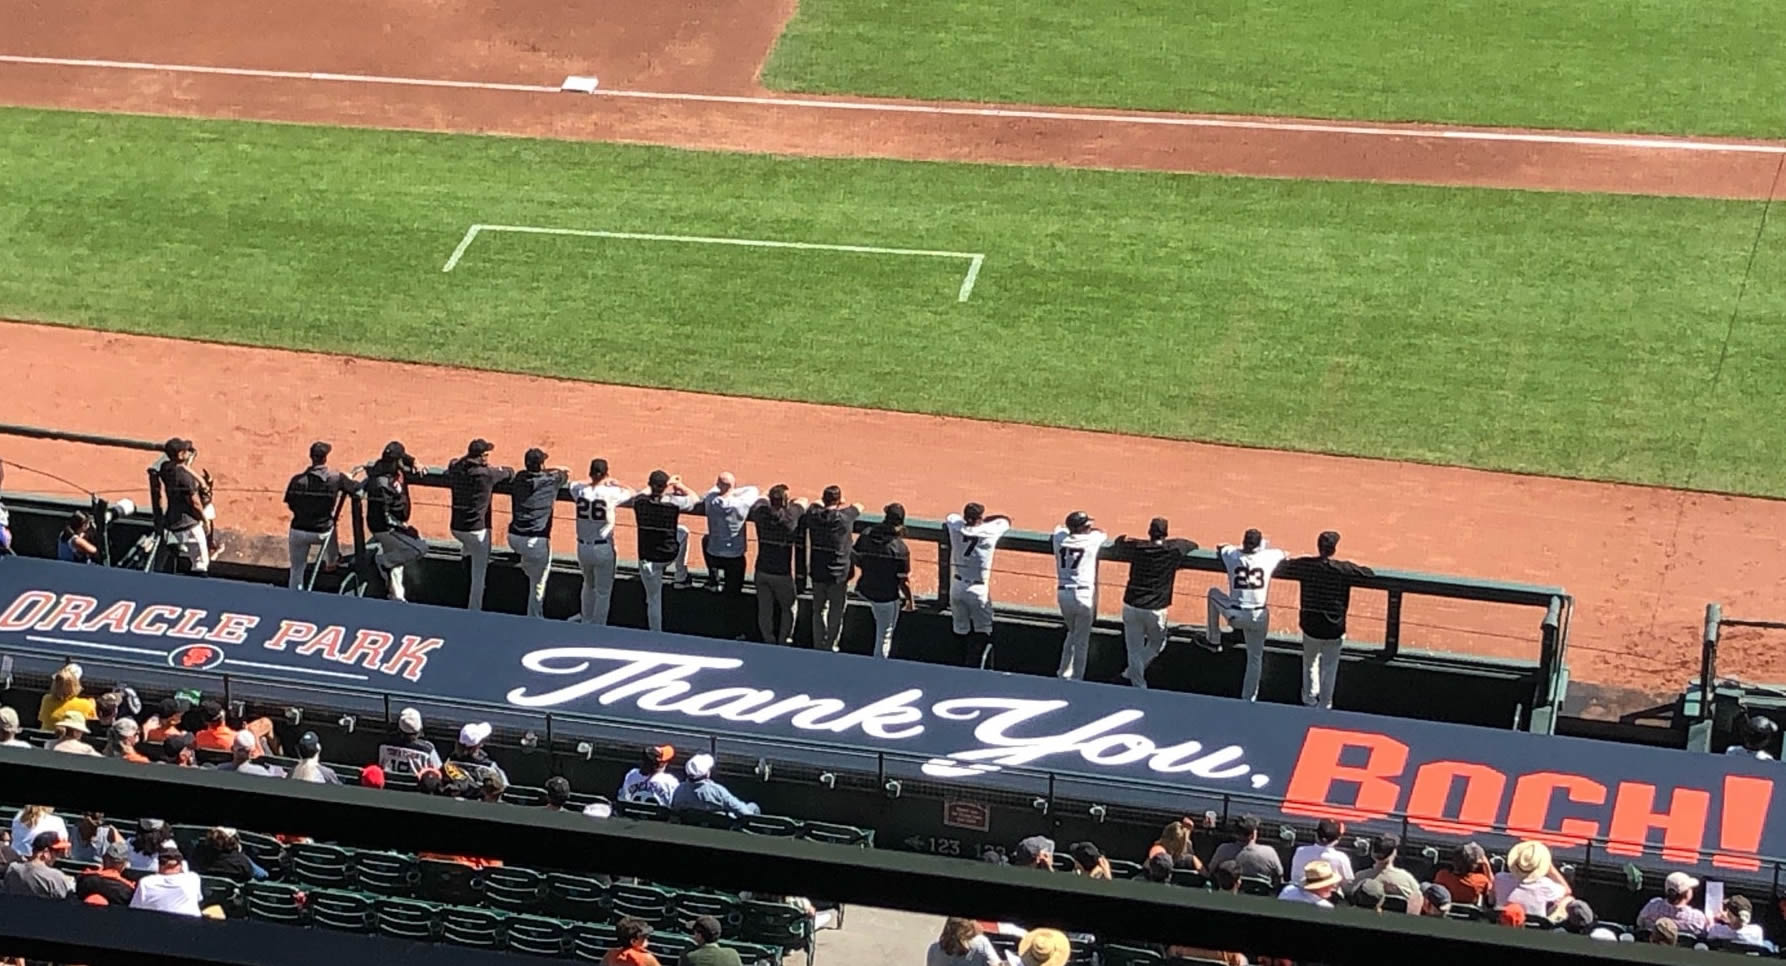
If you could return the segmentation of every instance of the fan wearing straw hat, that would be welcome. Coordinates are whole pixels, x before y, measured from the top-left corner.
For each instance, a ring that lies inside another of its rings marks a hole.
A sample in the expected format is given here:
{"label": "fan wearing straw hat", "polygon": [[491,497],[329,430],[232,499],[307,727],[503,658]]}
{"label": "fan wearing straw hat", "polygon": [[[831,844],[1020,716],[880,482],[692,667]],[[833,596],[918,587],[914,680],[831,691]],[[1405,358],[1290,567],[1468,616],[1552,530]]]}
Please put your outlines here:
{"label": "fan wearing straw hat", "polygon": [[56,739],[47,747],[51,751],[93,756],[100,756],[100,752],[85,740],[89,730],[85,716],[79,710],[70,710],[64,712],[55,719]]}
{"label": "fan wearing straw hat", "polygon": [[1300,882],[1286,885],[1277,897],[1282,900],[1300,902],[1333,909],[1331,897],[1344,880],[1331,862],[1321,859],[1315,859],[1306,863],[1301,873]]}
{"label": "fan wearing straw hat", "polygon": [[1045,928],[1029,930],[1018,943],[1018,958],[1022,966],[1063,966],[1071,956],[1071,945],[1066,935],[1058,930]]}
{"label": "fan wearing straw hat", "polygon": [[1572,891],[1570,885],[1554,867],[1549,848],[1541,842],[1521,841],[1508,850],[1505,870],[1494,877],[1495,906],[1502,908],[1512,905],[1524,906],[1527,916],[1557,920],[1563,913]]}

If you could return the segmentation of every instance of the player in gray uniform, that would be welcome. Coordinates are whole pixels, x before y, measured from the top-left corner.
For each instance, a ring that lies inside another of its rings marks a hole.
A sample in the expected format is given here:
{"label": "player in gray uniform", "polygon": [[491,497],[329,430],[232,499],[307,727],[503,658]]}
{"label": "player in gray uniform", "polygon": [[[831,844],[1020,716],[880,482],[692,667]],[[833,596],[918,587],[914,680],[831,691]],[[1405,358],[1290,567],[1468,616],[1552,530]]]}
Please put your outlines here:
{"label": "player in gray uniform", "polygon": [[634,498],[634,491],[614,481],[609,475],[609,462],[598,457],[590,462],[590,481],[573,484],[569,491],[576,507],[577,556],[583,579],[580,618],[581,623],[603,625],[607,624],[616,569],[616,557],[613,534],[616,511]]}
{"label": "player in gray uniform", "polygon": [[1057,570],[1057,602],[1067,629],[1058,674],[1061,678],[1072,679],[1083,678],[1088,659],[1090,640],[1096,616],[1096,574],[1099,551],[1109,543],[1104,532],[1095,528],[1093,519],[1083,511],[1068,513],[1063,524],[1054,530],[1051,541]]}
{"label": "player in gray uniform", "polygon": [[949,514],[944,523],[950,538],[953,576],[949,593],[953,631],[960,645],[964,664],[985,668],[991,664],[993,617],[988,585],[996,543],[1011,527],[1010,517],[1003,515],[986,515],[983,504],[967,503],[961,514]]}

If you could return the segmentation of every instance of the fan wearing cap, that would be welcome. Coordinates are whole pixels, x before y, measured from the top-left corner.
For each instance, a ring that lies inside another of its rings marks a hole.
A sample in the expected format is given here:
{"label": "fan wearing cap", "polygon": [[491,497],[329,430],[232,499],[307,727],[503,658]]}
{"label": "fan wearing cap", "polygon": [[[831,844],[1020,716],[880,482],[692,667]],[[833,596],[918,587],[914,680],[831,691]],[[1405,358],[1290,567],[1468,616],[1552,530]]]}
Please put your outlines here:
{"label": "fan wearing cap", "polygon": [[1321,532],[1317,538],[1318,555],[1292,558],[1280,566],[1276,576],[1298,580],[1301,586],[1299,624],[1303,640],[1303,704],[1312,707],[1331,708],[1352,588],[1357,581],[1375,576],[1371,569],[1336,557],[1340,534],[1332,530]]}
{"label": "fan wearing cap", "polygon": [[491,758],[483,746],[493,732],[493,727],[487,722],[466,723],[460,730],[455,749],[448,757],[447,761],[458,765],[476,776],[478,786],[481,787],[484,774],[493,772],[500,777],[504,786],[509,784],[506,774]]}
{"label": "fan wearing cap", "polygon": [[1167,613],[1172,603],[1177,572],[1192,565],[1191,553],[1198,548],[1192,540],[1169,537],[1169,521],[1163,517],[1155,517],[1150,521],[1147,540],[1119,536],[1115,543],[1130,564],[1123,597],[1122,620],[1127,661],[1125,675],[1131,686],[1146,689],[1146,668],[1163,650],[1168,632]]}
{"label": "fan wearing cap", "polygon": [[758,805],[740,799],[711,777],[715,762],[712,755],[698,754],[691,757],[683,767],[687,781],[678,786],[672,797],[671,806],[674,811],[692,811],[715,812],[736,816],[760,814]]}
{"label": "fan wearing cap", "polygon": [[104,904],[116,906],[128,906],[135,892],[135,883],[123,874],[129,866],[130,846],[121,839],[110,843],[100,852],[100,869],[77,874],[74,886],[75,897],[91,904]]}
{"label": "fan wearing cap", "polygon": [[194,743],[198,749],[225,752],[232,751],[239,731],[247,731],[255,737],[259,750],[263,753],[277,753],[278,749],[272,737],[273,729],[271,720],[263,717],[244,722],[240,728],[231,727],[224,705],[215,699],[207,699],[198,706],[204,726],[193,735]]}
{"label": "fan wearing cap", "polygon": [[387,774],[414,775],[427,768],[440,769],[442,761],[434,744],[423,736],[423,720],[417,708],[410,707],[400,710],[396,728],[379,747],[379,764]]}
{"label": "fan wearing cap", "polygon": [[71,710],[64,713],[55,720],[56,737],[48,746],[49,751],[91,756],[100,756],[101,752],[85,740],[89,730],[86,718],[80,712]]}
{"label": "fan wearing cap", "polygon": [[54,867],[55,860],[68,850],[69,844],[64,834],[53,831],[45,831],[36,835],[29,843],[30,857],[8,867],[0,884],[0,894],[55,899],[66,899],[72,891],[73,885],[68,876]]}
{"label": "fan wearing cap", "polygon": [[1650,899],[1642,908],[1637,917],[1635,925],[1640,930],[1656,930],[1663,922],[1671,922],[1682,935],[1700,938],[1706,934],[1710,924],[1706,914],[1691,905],[1699,880],[1684,872],[1672,872],[1665,878],[1662,896]]}
{"label": "fan wearing cap", "polygon": [[1727,748],[1725,754],[1729,756],[1746,757],[1761,761],[1774,761],[1774,756],[1766,750],[1778,734],[1779,727],[1772,719],[1759,715],[1751,715],[1741,720],[1741,739],[1739,744],[1733,744]]}
{"label": "fan wearing cap", "polygon": [[663,629],[662,589],[666,572],[671,573],[676,587],[686,586],[689,581],[686,562],[688,530],[679,523],[681,514],[699,506],[700,498],[682,484],[681,479],[662,469],[655,469],[648,476],[648,492],[636,494],[628,504],[635,514],[640,581],[645,593],[648,628],[656,632]]}
{"label": "fan wearing cap", "polygon": [[1218,545],[1216,552],[1228,575],[1228,589],[1210,588],[1208,592],[1207,627],[1203,645],[1218,652],[1221,647],[1221,623],[1225,619],[1232,628],[1242,633],[1246,650],[1246,666],[1240,697],[1248,701],[1256,701],[1262,674],[1264,644],[1269,630],[1268,591],[1273,573],[1289,556],[1285,551],[1268,546],[1260,530],[1247,529],[1240,546]]}
{"label": "fan wearing cap", "polygon": [[1343,883],[1341,875],[1329,861],[1322,859],[1313,859],[1306,863],[1298,874],[1298,881],[1285,886],[1280,892],[1278,898],[1282,900],[1300,902],[1327,908],[1333,908],[1331,897]]}
{"label": "fan wearing cap", "polygon": [[845,504],[842,487],[834,484],[824,488],[818,502],[808,507],[801,517],[801,526],[809,547],[807,569],[812,581],[812,636],[814,648],[838,651],[846,611],[848,583],[853,562],[852,540],[855,525],[863,510],[861,504]]}
{"label": "fan wearing cap", "polygon": [[681,781],[668,771],[667,766],[674,756],[674,749],[671,745],[646,746],[641,755],[640,765],[628,771],[620,786],[617,797],[624,801],[649,802],[668,807]]}
{"label": "fan wearing cap", "polygon": [[543,617],[543,603],[551,561],[550,541],[555,503],[559,492],[569,484],[570,472],[569,467],[546,467],[549,456],[545,450],[534,446],[524,453],[524,469],[513,476],[510,493],[511,513],[507,534],[508,545],[517,555],[529,589],[526,614],[533,617]]}
{"label": "fan wearing cap", "polygon": [[289,569],[288,587],[293,590],[303,590],[311,550],[319,547],[324,568],[333,569],[340,556],[335,535],[335,510],[338,497],[358,491],[358,485],[347,476],[330,468],[327,463],[333,447],[325,441],[315,441],[309,447],[309,467],[290,478],[284,494],[284,502],[292,514],[288,535]]}
{"label": "fan wearing cap", "polygon": [[570,495],[576,507],[577,554],[582,577],[580,621],[586,624],[603,625],[607,624],[617,563],[613,535],[618,508],[627,504],[635,495],[633,490],[620,484],[611,477],[609,461],[604,458],[595,458],[590,461],[588,482],[579,482],[570,486]]}
{"label": "fan wearing cap", "polygon": [[1502,908],[1514,904],[1524,906],[1529,917],[1544,918],[1560,916],[1571,894],[1571,888],[1560,872],[1555,869],[1548,846],[1537,841],[1521,841],[1509,849],[1506,858],[1506,870],[1495,876],[1493,888],[1495,906]]}
{"label": "fan wearing cap", "polygon": [[163,841],[156,853],[156,871],[139,879],[129,908],[158,911],[181,916],[197,917],[201,915],[199,901],[201,893],[201,880],[199,874],[188,870],[178,845],[170,838]]}
{"label": "fan wearing cap", "polygon": [[1055,528],[1050,540],[1057,571],[1057,602],[1067,629],[1057,676],[1066,679],[1083,678],[1088,658],[1091,635],[1095,619],[1096,574],[1099,553],[1108,543],[1106,533],[1095,528],[1093,517],[1082,511],[1073,511],[1067,515],[1062,525]]}
{"label": "fan wearing cap", "polygon": [[489,465],[489,454],[496,448],[489,441],[479,438],[471,441],[464,456],[449,462],[444,475],[451,491],[450,531],[461,544],[461,559],[468,559],[470,567],[468,609],[478,611],[483,609],[485,584],[491,546],[490,530],[494,486],[511,481],[516,474],[510,467]]}
{"label": "fan wearing cap", "polygon": [[340,784],[339,776],[331,769],[320,762],[322,747],[319,737],[313,732],[305,732],[300,737],[296,749],[298,762],[291,770],[288,777],[293,780],[315,783]]}
{"label": "fan wearing cap", "polygon": [[1083,841],[1070,844],[1068,852],[1074,863],[1076,873],[1094,879],[1110,880],[1114,878],[1110,862],[1095,843]]}
{"label": "fan wearing cap", "polygon": [[1046,871],[1053,871],[1053,860],[1056,846],[1052,839],[1041,835],[1033,835],[1020,840],[1011,855],[1009,861],[1012,866],[1039,869]]}
{"label": "fan wearing cap", "polygon": [[255,760],[260,752],[258,742],[252,733],[245,730],[236,731],[231,743],[231,761],[218,766],[218,771],[233,772],[243,775],[266,777],[284,777],[286,772],[281,768],[264,764]]}
{"label": "fan wearing cap", "polygon": [[121,718],[113,722],[108,732],[107,743],[103,754],[108,757],[116,757],[135,763],[147,763],[150,759],[138,751],[136,747],[140,738],[140,727],[133,718]]}
{"label": "fan wearing cap", "polygon": [[163,516],[163,528],[169,541],[190,560],[190,571],[196,575],[206,575],[214,548],[212,522],[216,513],[209,505],[210,486],[207,477],[202,478],[191,469],[197,451],[192,441],[174,437],[164,443],[165,459],[158,464],[156,476],[165,495],[166,505]]}
{"label": "fan wearing cap", "polygon": [[405,600],[404,566],[424,557],[429,547],[410,522],[411,504],[407,489],[408,476],[419,474],[420,470],[401,442],[393,441],[385,446],[379,459],[367,465],[364,489],[367,528],[379,548],[377,563],[385,577],[388,598],[396,600]]}

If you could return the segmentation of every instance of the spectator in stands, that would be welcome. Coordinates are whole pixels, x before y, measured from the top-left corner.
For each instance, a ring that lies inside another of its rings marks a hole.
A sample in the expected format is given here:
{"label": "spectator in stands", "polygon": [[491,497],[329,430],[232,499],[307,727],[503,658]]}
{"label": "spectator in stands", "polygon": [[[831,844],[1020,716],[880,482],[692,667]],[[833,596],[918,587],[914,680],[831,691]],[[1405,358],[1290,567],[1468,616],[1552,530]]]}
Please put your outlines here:
{"label": "spectator in stands", "polygon": [[1373,867],[1356,875],[1356,881],[1372,880],[1379,881],[1386,895],[1399,896],[1406,900],[1409,914],[1419,914],[1422,903],[1420,884],[1415,877],[1395,864],[1401,843],[1398,835],[1386,833],[1375,837],[1372,847]]}
{"label": "spectator in stands", "polygon": [[162,760],[167,763],[183,767],[197,767],[195,739],[191,734],[171,734],[162,743]]}
{"label": "spectator in stands", "polygon": [[238,774],[265,777],[286,777],[284,769],[274,766],[264,764],[255,760],[258,755],[258,743],[252,734],[244,730],[236,733],[231,746],[232,761],[218,766],[218,771],[232,771]]}
{"label": "spectator in stands", "polygon": [[129,905],[135,893],[135,883],[124,875],[130,853],[130,846],[121,839],[109,843],[99,856],[100,868],[93,871],[83,872],[77,875],[74,886],[74,896],[91,904],[95,896],[108,905],[124,907]]}
{"label": "spectator in stands", "polygon": [[1065,966],[1071,955],[1071,947],[1066,934],[1054,929],[1032,929],[1023,936],[1018,945],[1018,956],[1021,966]]}
{"label": "spectator in stands", "polygon": [[1004,961],[976,921],[968,918],[947,918],[938,939],[927,951],[925,966],[1004,966]]}
{"label": "spectator in stands", "polygon": [[1319,533],[1317,541],[1318,555],[1293,558],[1279,568],[1276,575],[1301,582],[1300,627],[1303,640],[1303,704],[1310,707],[1331,708],[1352,588],[1357,581],[1375,576],[1369,568],[1335,557],[1341,534],[1332,530]]}
{"label": "spectator in stands", "polygon": [[507,782],[506,773],[495,763],[482,746],[494,731],[487,721],[465,724],[460,731],[455,749],[447,760],[466,767],[480,775],[485,772],[494,772],[502,776],[506,786]]}
{"label": "spectator in stands", "polygon": [[71,894],[73,885],[68,876],[54,867],[54,861],[68,850],[67,838],[53,831],[44,831],[29,840],[30,857],[7,866],[0,888],[0,894],[64,900]]}
{"label": "spectator in stands", "polygon": [[617,925],[619,945],[604,956],[601,966],[659,966],[659,962],[653,954],[648,951],[648,941],[654,930],[649,924],[640,919],[628,917],[621,919]]}
{"label": "spectator in stands", "polygon": [[679,785],[672,796],[671,807],[677,811],[700,811],[724,813],[735,816],[760,814],[759,805],[741,800],[711,777],[715,761],[711,755],[698,754],[691,757],[683,767],[687,781]]}
{"label": "spectator in stands", "polygon": [[1638,914],[1636,925],[1639,930],[1653,930],[1661,921],[1672,921],[1678,928],[1679,933],[1695,938],[1704,937],[1710,924],[1705,914],[1691,905],[1696,890],[1699,884],[1698,880],[1684,872],[1672,872],[1664,879],[1663,895],[1649,900]]}
{"label": "spectator in stands", "polygon": [[288,535],[288,588],[295,591],[303,589],[311,548],[320,548],[320,563],[326,570],[333,570],[338,562],[338,542],[335,537],[335,509],[338,496],[358,491],[358,484],[346,475],[331,469],[327,464],[333,447],[323,440],[310,444],[308,454],[311,465],[289,479],[283,501],[291,513]]}
{"label": "spectator in stands", "polygon": [[211,829],[203,839],[194,846],[191,864],[192,869],[200,874],[225,878],[241,883],[266,879],[268,874],[243,851],[237,830],[219,825]]}
{"label": "spectator in stands", "polygon": [[508,787],[505,775],[495,772],[487,772],[483,774],[479,790],[481,800],[487,803],[500,803]]}
{"label": "spectator in stands", "polygon": [[169,736],[184,733],[181,727],[181,722],[184,711],[180,701],[175,697],[169,697],[159,704],[157,714],[150,716],[143,729],[143,740],[152,746],[159,745]]}
{"label": "spectator in stands", "polygon": [[106,848],[115,842],[123,842],[123,836],[111,825],[106,823],[104,814],[100,812],[85,812],[79,820],[70,841],[69,859],[81,862],[98,862]]}
{"label": "spectator in stands", "polygon": [[97,709],[93,699],[81,696],[82,686],[82,670],[79,664],[69,663],[61,668],[52,675],[49,690],[40,701],[39,720],[40,728],[47,731],[55,729],[59,720],[70,711],[79,712],[85,719],[96,717]]}
{"label": "spectator in stands", "polygon": [[671,803],[680,783],[676,777],[668,771],[668,765],[674,756],[674,748],[668,745],[646,747],[641,754],[640,764],[629,771],[622,781],[617,797],[624,801],[649,802],[668,807]]}
{"label": "spectator in stands", "polygon": [[1458,847],[1452,855],[1448,866],[1437,870],[1434,876],[1434,882],[1445,887],[1449,892],[1454,903],[1481,906],[1486,898],[1492,898],[1494,873],[1481,846],[1473,841]]}
{"label": "spectator in stands", "polygon": [[1585,901],[1571,900],[1566,904],[1563,918],[1560,925],[1564,931],[1602,941],[1618,941],[1619,935],[1615,930],[1597,924],[1597,919],[1593,909]]}
{"label": "spectator in stands", "polygon": [[95,713],[91,717],[89,723],[91,729],[101,733],[109,733],[110,728],[118,719],[122,695],[116,691],[100,694],[94,699]]}
{"label": "spectator in stands", "polygon": [[1382,881],[1370,878],[1358,880],[1349,897],[1350,904],[1355,907],[1372,910],[1381,913],[1384,909],[1388,894]]}
{"label": "spectator in stands", "polygon": [[1166,855],[1173,867],[1189,869],[1200,872],[1205,868],[1193,850],[1192,825],[1184,819],[1166,824],[1156,842],[1148,849],[1147,858],[1151,859],[1157,855]]}
{"label": "spectator in stands", "polygon": [[1561,915],[1563,907],[1572,892],[1569,884],[1553,865],[1549,848],[1541,842],[1523,841],[1509,849],[1506,861],[1507,870],[1495,876],[1493,888],[1495,906],[1502,907],[1515,903],[1524,906],[1528,917],[1553,919]]}
{"label": "spectator in stands", "polygon": [[543,787],[546,798],[545,810],[557,812],[566,810],[572,791],[569,781],[562,776],[554,776],[547,779]]}
{"label": "spectator in stands", "polygon": [[277,746],[272,740],[272,722],[265,717],[244,723],[240,729],[231,726],[228,721],[226,711],[222,703],[214,699],[207,699],[200,704],[200,714],[205,725],[193,734],[194,745],[199,749],[226,752],[231,750],[238,730],[247,730],[257,738],[257,746],[262,753],[277,753]]}
{"label": "spectator in stands", "polygon": [[289,778],[294,780],[315,783],[340,784],[339,776],[331,769],[320,762],[322,747],[319,737],[313,732],[306,732],[301,735],[296,749],[298,762],[290,771]]}
{"label": "spectator in stands", "polygon": [[1424,883],[1421,890],[1422,900],[1420,915],[1441,918],[1449,917],[1452,900],[1448,889],[1436,883]]}
{"label": "spectator in stands", "polygon": [[219,549],[215,543],[213,525],[215,512],[210,500],[211,488],[209,474],[198,475],[191,468],[197,454],[193,441],[174,437],[164,443],[165,460],[159,463],[155,473],[166,496],[164,526],[172,547],[184,554],[191,562],[190,572],[197,576],[206,576],[212,555]]}
{"label": "spectator in stands", "polygon": [[128,718],[115,720],[110,728],[106,747],[103,754],[108,757],[118,757],[130,762],[148,763],[149,759],[135,749],[140,736],[140,728],[135,720]]}
{"label": "spectator in stands", "polygon": [[1329,818],[1320,820],[1316,827],[1314,843],[1298,847],[1293,854],[1289,867],[1292,873],[1296,873],[1310,862],[1318,859],[1328,862],[1341,877],[1342,885],[1349,883],[1354,877],[1350,856],[1337,846],[1345,831],[1344,824],[1334,819]]}
{"label": "spectator in stands", "polygon": [[1766,749],[1778,732],[1778,726],[1772,719],[1759,715],[1751,715],[1740,720],[1741,728],[1740,743],[1729,746],[1726,751],[1726,756],[1748,757],[1760,761],[1771,761],[1774,757]]}
{"label": "spectator in stands", "polygon": [[691,931],[698,945],[682,953],[680,960],[681,966],[743,966],[738,951],[717,944],[722,935],[721,923],[714,916],[702,915],[694,920]]}
{"label": "spectator in stands", "polygon": [[568,467],[546,467],[546,461],[549,457],[545,450],[535,447],[524,453],[524,470],[513,475],[511,487],[511,515],[507,533],[508,546],[516,553],[529,590],[526,607],[528,616],[543,617],[543,603],[551,562],[551,531],[556,500],[560,491],[569,484],[570,472]]}
{"label": "spectator in stands", "polygon": [[17,712],[9,707],[0,707],[0,747],[32,747],[29,742],[22,740],[19,736],[21,725]]}
{"label": "spectator in stands", "polygon": [[379,764],[388,774],[411,775],[418,774],[424,768],[441,768],[442,761],[434,744],[422,736],[423,720],[417,708],[409,707],[400,711],[395,729],[379,747]]}
{"label": "spectator in stands", "polygon": [[30,844],[39,836],[47,832],[53,832],[65,841],[69,836],[65,821],[55,814],[52,806],[40,805],[27,805],[15,816],[10,825],[10,840],[17,856],[30,856]]}
{"label": "spectator in stands", "polygon": [[721,592],[741,597],[746,568],[747,535],[745,528],[749,513],[758,500],[759,492],[755,486],[738,486],[732,472],[720,472],[714,486],[702,497],[702,505],[707,522],[707,532],[702,541],[703,558],[708,571],[707,589],[712,592]]}
{"label": "spectator in stands", "polygon": [[100,551],[94,540],[95,534],[93,520],[90,514],[79,510],[72,512],[64,525],[57,541],[57,559],[65,562],[84,563],[99,563]]}
{"label": "spectator in stands", "polygon": [[407,476],[419,474],[420,470],[401,442],[393,441],[385,446],[379,459],[367,465],[367,477],[364,487],[367,529],[379,547],[378,566],[386,578],[388,599],[405,601],[404,567],[426,556],[428,544],[410,523],[411,505],[407,489]]}
{"label": "spectator in stands", "polygon": [[1211,862],[1218,865],[1231,859],[1236,862],[1243,877],[1266,880],[1275,886],[1283,882],[1285,878],[1281,859],[1276,850],[1259,842],[1260,820],[1251,814],[1238,816],[1233,822],[1233,840],[1216,848]]}
{"label": "spectator in stands", "polygon": [[49,751],[89,756],[99,756],[100,752],[85,740],[88,730],[87,720],[79,711],[71,710],[65,712],[55,721],[56,737],[48,746]]}
{"label": "spectator in stands", "polygon": [[1297,882],[1285,886],[1279,893],[1279,899],[1316,905],[1325,908],[1333,908],[1331,896],[1344,882],[1338,871],[1328,860],[1316,858],[1309,861],[1302,866]]}
{"label": "spectator in stands", "polygon": [[465,455],[448,463],[444,474],[451,492],[450,532],[461,545],[461,558],[469,560],[469,591],[467,607],[474,612],[482,610],[491,543],[490,534],[494,486],[513,480],[516,471],[506,466],[490,466],[489,455],[496,447],[487,440],[478,437],[469,443]]}
{"label": "spectator in stands", "polygon": [[200,916],[201,879],[198,873],[188,870],[179,848],[171,839],[162,842],[156,854],[156,871],[139,879],[129,908],[166,912],[170,914],[193,917]]}
{"label": "spectator in stands", "polygon": [[136,833],[131,843],[131,851],[128,858],[129,868],[144,872],[156,870],[160,863],[160,853],[163,845],[173,845],[174,841],[171,829],[163,820],[146,818],[139,820]]}
{"label": "spectator in stands", "polygon": [[681,514],[698,506],[699,497],[683,485],[679,476],[673,476],[663,469],[655,469],[647,479],[647,492],[638,494],[629,503],[635,514],[640,581],[645,593],[648,628],[656,632],[663,629],[662,592],[665,575],[669,572],[675,588],[689,585],[686,557],[689,530],[679,523]]}
{"label": "spectator in stands", "polygon": [[909,583],[910,553],[903,538],[906,512],[901,503],[889,503],[883,509],[883,520],[869,528],[856,540],[852,553],[854,564],[860,574],[856,586],[857,593],[868,601],[875,624],[875,653],[884,658],[889,657],[900,612],[915,610],[915,600]]}
{"label": "spectator in stands", "polygon": [[1011,866],[1041,869],[1045,871],[1052,871],[1055,844],[1053,840],[1041,835],[1027,837],[1021,840],[1011,855],[1010,862]]}
{"label": "spectator in stands", "polygon": [[748,518],[756,527],[758,551],[755,572],[759,632],[764,643],[792,644],[794,635],[794,610],[799,586],[805,582],[806,555],[797,551],[803,537],[801,521],[808,505],[805,499],[789,500],[787,484],[779,484],[770,488],[767,497],[752,507]]}
{"label": "spectator in stands", "polygon": [[376,764],[369,764],[361,768],[359,775],[359,785],[365,788],[382,789],[386,787],[386,777],[383,768]]}
{"label": "spectator in stands", "polygon": [[1175,866],[1170,855],[1162,851],[1160,852],[1151,852],[1142,864],[1142,876],[1146,881],[1158,883],[1170,883]]}
{"label": "spectator in stands", "polygon": [[1747,897],[1739,894],[1731,894],[1725,900],[1723,909],[1710,924],[1705,938],[1730,943],[1736,943],[1773,948],[1765,937],[1761,924],[1753,922],[1753,905]]}
{"label": "spectator in stands", "polygon": [[1093,842],[1083,841],[1069,845],[1068,855],[1073,859],[1077,873],[1093,879],[1110,880],[1114,878],[1109,860]]}
{"label": "spectator in stands", "polygon": [[831,485],[822,491],[820,504],[809,507],[802,518],[802,525],[810,541],[808,572],[812,581],[812,632],[814,648],[837,651],[843,626],[849,577],[852,565],[851,551],[854,525],[864,508],[859,504],[844,504],[842,487]]}
{"label": "spectator in stands", "polygon": [[1124,592],[1122,614],[1127,664],[1125,675],[1130,684],[1139,688],[1146,688],[1146,667],[1163,651],[1167,636],[1167,611],[1171,607],[1177,571],[1191,566],[1191,553],[1198,547],[1193,541],[1168,537],[1169,523],[1165,517],[1155,517],[1150,521],[1147,541],[1132,539],[1123,534],[1115,541],[1129,560],[1129,570]]}
{"label": "spectator in stands", "polygon": [[1215,891],[1235,894],[1239,893],[1241,873],[1239,864],[1231,859],[1220,863],[1213,864],[1209,874],[1211,885]]}
{"label": "spectator in stands", "polygon": [[1515,928],[1524,928],[1527,917],[1525,908],[1521,905],[1515,904],[1500,908],[1497,919],[1499,925]]}
{"label": "spectator in stands", "polygon": [[1656,922],[1650,930],[1649,937],[1649,943],[1665,946],[1676,946],[1680,944],[1682,932],[1675,920],[1664,918]]}

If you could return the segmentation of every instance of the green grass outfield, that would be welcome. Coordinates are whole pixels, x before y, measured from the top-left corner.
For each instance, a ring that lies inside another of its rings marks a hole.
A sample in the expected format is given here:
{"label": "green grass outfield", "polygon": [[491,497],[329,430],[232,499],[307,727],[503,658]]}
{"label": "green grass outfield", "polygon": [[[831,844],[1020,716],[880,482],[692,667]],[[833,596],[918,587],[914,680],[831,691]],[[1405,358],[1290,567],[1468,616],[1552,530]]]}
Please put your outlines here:
{"label": "green grass outfield", "polygon": [[766,84],[789,90],[1145,109],[1657,132],[1786,137],[1786,19],[1749,0],[1301,0],[1297,2],[1148,0],[803,0],[764,73]]}
{"label": "green grass outfield", "polygon": [[[1763,209],[1747,203],[879,161],[789,160],[642,147],[15,110],[0,114],[0,314],[98,327],[613,381],[1312,450],[1783,495],[1786,280],[1785,225],[1768,229],[1719,380],[1713,381]],[[964,264],[953,260],[538,236],[482,236],[450,275],[441,266],[472,222],[959,250],[987,254],[970,302],[956,302]]]}

